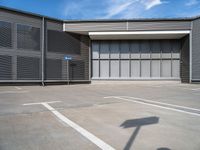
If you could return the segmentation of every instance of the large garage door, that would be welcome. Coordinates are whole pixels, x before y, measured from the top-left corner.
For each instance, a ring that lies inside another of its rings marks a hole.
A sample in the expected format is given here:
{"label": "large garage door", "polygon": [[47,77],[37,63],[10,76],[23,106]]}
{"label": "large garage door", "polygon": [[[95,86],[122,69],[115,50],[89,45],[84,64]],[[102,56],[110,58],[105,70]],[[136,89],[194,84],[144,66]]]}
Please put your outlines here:
{"label": "large garage door", "polygon": [[141,40],[135,41],[92,41],[92,79],[180,79],[180,54],[181,44],[179,40]]}

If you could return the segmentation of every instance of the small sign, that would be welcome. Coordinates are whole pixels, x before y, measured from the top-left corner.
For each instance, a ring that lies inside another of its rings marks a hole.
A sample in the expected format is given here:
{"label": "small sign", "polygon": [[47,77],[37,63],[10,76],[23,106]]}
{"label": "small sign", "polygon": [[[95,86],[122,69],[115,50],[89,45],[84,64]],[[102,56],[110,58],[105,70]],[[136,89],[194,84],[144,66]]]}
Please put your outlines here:
{"label": "small sign", "polygon": [[70,56],[66,56],[65,55],[64,60],[72,60],[72,57]]}

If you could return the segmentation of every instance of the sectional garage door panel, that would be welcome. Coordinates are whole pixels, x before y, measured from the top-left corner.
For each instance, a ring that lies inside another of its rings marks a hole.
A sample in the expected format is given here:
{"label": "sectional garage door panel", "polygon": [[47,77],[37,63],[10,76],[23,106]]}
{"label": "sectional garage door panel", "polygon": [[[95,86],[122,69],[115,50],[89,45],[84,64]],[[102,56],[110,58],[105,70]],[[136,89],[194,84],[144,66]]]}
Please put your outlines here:
{"label": "sectional garage door panel", "polygon": [[179,40],[126,40],[120,41],[114,40],[116,41],[92,41],[92,79],[180,79],[180,54],[181,44]]}
{"label": "sectional garage door panel", "polygon": [[108,59],[109,57],[109,43],[107,42],[101,42],[99,52],[100,50],[100,58],[103,59]]}
{"label": "sectional garage door panel", "polygon": [[130,67],[129,60],[121,60],[121,74],[120,72],[121,78],[127,79],[125,78],[129,78],[130,74],[130,69],[129,71]]}
{"label": "sectional garage door panel", "polygon": [[180,61],[178,60],[173,60],[172,63],[172,76],[176,78],[178,78],[180,75]]}
{"label": "sectional garage door panel", "polygon": [[142,60],[141,63],[141,77],[144,78],[150,78],[150,60]]}
{"label": "sectional garage door panel", "polygon": [[93,60],[92,63],[92,70],[93,70],[92,74],[93,78],[98,78],[99,76],[99,61],[97,60]]}
{"label": "sectional garage door panel", "polygon": [[110,64],[111,62],[110,68],[111,66],[110,70],[111,68],[110,73],[111,73],[110,77],[113,78],[119,78],[119,61],[115,60],[111,60]]}
{"label": "sectional garage door panel", "polygon": [[109,61],[107,60],[101,60],[100,63],[100,77],[103,78],[108,78],[109,76]]}
{"label": "sectional garage door panel", "polygon": [[162,67],[161,76],[164,77],[168,78],[171,77],[171,60],[163,60],[162,63]]}
{"label": "sectional garage door panel", "polygon": [[120,55],[119,43],[115,41],[112,41],[110,44],[110,58],[113,59],[119,59],[119,55],[120,57],[119,53]]}
{"label": "sectional garage door panel", "polygon": [[140,61],[138,60],[131,60],[131,78],[139,78],[140,76]]}
{"label": "sectional garage door panel", "polygon": [[151,76],[155,78],[159,78],[160,76],[160,60],[152,60],[151,65]]}

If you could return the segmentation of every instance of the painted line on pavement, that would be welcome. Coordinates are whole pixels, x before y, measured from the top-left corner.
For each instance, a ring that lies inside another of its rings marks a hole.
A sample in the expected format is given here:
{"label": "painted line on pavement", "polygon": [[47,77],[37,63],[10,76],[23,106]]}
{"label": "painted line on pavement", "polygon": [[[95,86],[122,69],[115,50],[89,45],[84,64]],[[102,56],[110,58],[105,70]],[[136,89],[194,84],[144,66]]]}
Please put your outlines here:
{"label": "painted line on pavement", "polygon": [[30,91],[0,91],[0,94],[15,94],[28,93]]}
{"label": "painted line on pavement", "polygon": [[[160,104],[170,106],[181,108],[191,110],[198,111],[200,112],[200,110],[195,108],[193,108],[182,106],[170,104],[166,103],[158,102],[150,100],[139,98],[134,97],[130,97],[126,98],[126,96],[110,96],[106,97],[103,98],[113,98],[122,100],[136,103],[140,104],[147,105],[160,108],[174,111],[178,112],[192,115],[200,117],[200,113],[187,112],[189,111],[187,111],[174,108],[172,108],[164,106],[158,105]],[[152,104],[153,103],[155,104]]]}
{"label": "painted line on pavement", "polygon": [[21,90],[23,88],[18,87],[14,87],[18,90]]}
{"label": "painted line on pavement", "polygon": [[51,106],[48,104],[52,103],[56,103],[61,101],[53,101],[51,102],[45,102],[35,103],[31,103],[23,104],[24,106],[37,105],[42,105],[50,111],[59,119],[64,123],[68,125],[74,129],[86,138],[103,150],[115,150],[115,149],[97,137],[88,131],[77,124],[66,117]]}
{"label": "painted line on pavement", "polygon": [[194,89],[190,89],[193,91],[200,91],[200,88],[196,88]]}

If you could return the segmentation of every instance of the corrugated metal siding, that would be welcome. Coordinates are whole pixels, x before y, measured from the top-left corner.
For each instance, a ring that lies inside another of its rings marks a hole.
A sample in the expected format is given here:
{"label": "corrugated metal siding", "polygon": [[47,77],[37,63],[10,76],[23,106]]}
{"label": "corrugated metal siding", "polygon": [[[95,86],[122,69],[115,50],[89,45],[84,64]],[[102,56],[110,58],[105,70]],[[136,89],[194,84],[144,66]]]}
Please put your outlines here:
{"label": "corrugated metal siding", "polygon": [[0,21],[0,36],[1,34],[0,39],[0,47],[6,47],[11,48],[12,46],[12,31],[11,26],[12,24],[8,22],[2,21]]}
{"label": "corrugated metal siding", "polygon": [[183,38],[182,41],[181,57],[181,81],[185,83],[189,83],[190,79],[190,76],[189,69],[190,71],[190,67],[189,63],[190,65],[189,57],[190,59],[189,54],[190,54],[189,51],[189,36],[187,36]]}
{"label": "corrugated metal siding", "polygon": [[141,30],[181,30],[186,30],[191,29],[191,22],[189,21],[160,21],[155,22],[113,22],[108,22],[82,23],[64,23],[64,27],[65,31],[115,31],[136,30],[134,31]]}
{"label": "corrugated metal siding", "polygon": [[[41,34],[40,30],[41,28],[42,22],[41,18],[37,17],[34,17],[23,15],[19,13],[14,13],[9,11],[3,10],[0,9],[0,21],[7,22],[2,26],[0,24],[0,27],[4,27],[3,28],[3,32],[0,32],[0,38],[4,39],[4,41],[0,41],[4,43],[5,44],[1,44],[0,49],[0,55],[4,57],[9,55],[9,62],[7,62],[7,66],[8,68],[4,73],[2,68],[2,74],[7,74],[7,81],[14,81],[21,80],[25,81],[32,80],[41,80],[41,44],[40,40]],[[1,63],[2,66],[5,63]],[[1,82],[5,82],[2,79]],[[25,30],[20,30],[22,29],[27,29]],[[5,72],[10,72],[8,73]]]}
{"label": "corrugated metal siding", "polygon": [[171,22],[167,21],[168,22],[163,21],[165,22],[129,22],[128,25],[128,30],[187,30],[191,29],[191,22],[189,21],[169,21]]}
{"label": "corrugated metal siding", "polygon": [[84,61],[78,60],[74,61],[70,61],[69,66],[70,66],[69,75],[70,80],[85,80],[85,66]]}
{"label": "corrugated metal siding", "polygon": [[48,80],[61,80],[62,78],[62,60],[56,59],[47,59],[46,61],[45,72],[46,70],[45,79]]}
{"label": "corrugated metal siding", "polygon": [[89,36],[82,35],[81,38],[81,44],[80,42],[81,46],[80,44],[81,48],[81,58],[84,63],[84,78],[85,80],[89,80],[90,79],[90,75],[89,72],[90,74],[89,67],[89,61],[91,61],[89,57],[90,54],[88,53],[90,53],[89,48],[90,47],[89,43],[90,41]]}
{"label": "corrugated metal siding", "polygon": [[40,65],[39,67],[40,63],[40,59],[38,58],[28,57],[24,57],[18,56],[17,59],[17,79],[20,80],[39,80],[40,78],[40,70],[39,72]]}
{"label": "corrugated metal siding", "polygon": [[48,30],[48,51],[51,52],[59,53],[76,54],[80,54],[80,36],[78,35],[67,33],[62,31]]}
{"label": "corrugated metal siding", "polygon": [[4,55],[6,56],[0,55],[0,80],[12,80],[12,58],[13,57],[9,56]]}
{"label": "corrugated metal siding", "polygon": [[112,30],[126,30],[126,22],[122,22],[110,23],[102,22],[104,23],[100,23],[96,22],[98,23],[65,23],[64,25],[65,31],[97,31]]}
{"label": "corrugated metal siding", "polygon": [[192,39],[192,79],[196,81],[196,80],[200,81],[200,19],[196,19],[198,20],[193,21]]}
{"label": "corrugated metal siding", "polygon": [[[62,25],[60,22],[56,23],[57,22],[47,21],[47,39],[46,58],[46,63],[45,67],[47,67],[46,78],[44,79],[49,80],[54,80],[67,81],[68,79],[73,80],[88,80],[88,76],[89,60],[88,54],[89,56],[89,47],[87,43],[89,43],[89,38],[88,36],[86,41],[81,35],[69,33],[64,32],[60,29]],[[60,69],[53,72],[54,71],[47,71],[51,70],[49,65],[48,63],[48,59],[51,59],[52,66],[53,64],[53,60],[56,64],[56,60],[61,62],[56,66]],[[69,66],[64,58],[65,56],[69,56],[72,57],[72,61],[69,62]],[[57,77],[55,72],[57,72],[58,76]]]}
{"label": "corrugated metal siding", "polygon": [[17,27],[17,48],[20,49],[27,49],[39,51],[40,49],[40,28],[33,27],[25,25],[18,24]]}
{"label": "corrugated metal siding", "polygon": [[[8,81],[22,81],[26,82],[33,81],[42,81],[42,18],[0,9],[0,71],[0,78],[1,82]],[[68,81],[68,76],[67,74],[70,70],[70,80],[88,80],[89,78],[89,37],[76,34],[67,33],[63,32],[63,22],[49,19],[45,19],[45,40],[44,48],[45,46],[44,65],[44,77],[45,81],[57,80],[58,81]],[[70,63],[70,68],[68,68],[67,63],[64,59],[65,56],[70,56],[74,59]]]}

